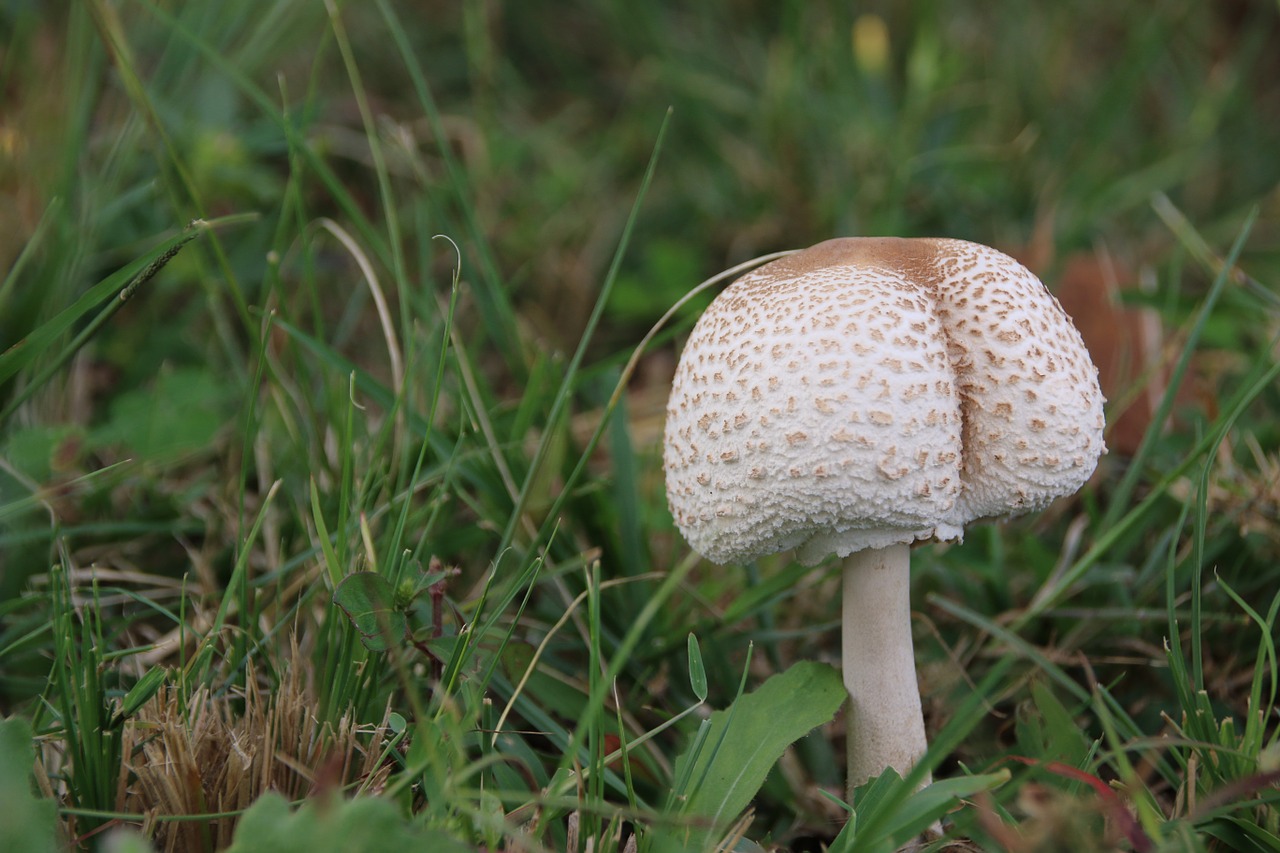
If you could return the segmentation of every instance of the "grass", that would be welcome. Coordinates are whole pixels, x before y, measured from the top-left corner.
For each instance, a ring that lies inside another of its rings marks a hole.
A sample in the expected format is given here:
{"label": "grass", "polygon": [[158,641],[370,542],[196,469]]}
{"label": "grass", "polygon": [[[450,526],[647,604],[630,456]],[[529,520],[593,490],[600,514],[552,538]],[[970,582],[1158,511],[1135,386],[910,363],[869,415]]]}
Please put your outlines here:
{"label": "grass", "polygon": [[[724,849],[893,850],[945,813],[946,849],[1280,850],[1280,766],[1275,629],[1280,603],[1280,117],[1276,5],[1169,3],[1140,12],[1088,0],[1003,18],[980,5],[846,8],[582,3],[554,16],[539,4],[466,4],[425,15],[417,4],[230,0],[212,5],[93,0],[68,6],[3,3],[0,243],[0,767],[0,794],[23,807],[13,844],[142,850],[457,849],[658,851],[721,842]],[[1018,253],[1058,292],[1114,293],[1161,333],[1151,352],[1131,345],[1124,315],[1106,314],[1112,451],[1083,493],[1038,516],[970,529],[963,546],[924,545],[913,554],[917,656],[938,784],[924,791],[887,774],[843,805],[841,721],[823,708],[838,653],[837,568],[800,569],[785,554],[745,568],[715,568],[689,553],[664,508],[659,447],[666,392],[680,343],[708,293],[655,324],[700,281],[748,259],[842,234],[962,236]],[[1118,434],[1119,413],[1139,400],[1134,437]]]}

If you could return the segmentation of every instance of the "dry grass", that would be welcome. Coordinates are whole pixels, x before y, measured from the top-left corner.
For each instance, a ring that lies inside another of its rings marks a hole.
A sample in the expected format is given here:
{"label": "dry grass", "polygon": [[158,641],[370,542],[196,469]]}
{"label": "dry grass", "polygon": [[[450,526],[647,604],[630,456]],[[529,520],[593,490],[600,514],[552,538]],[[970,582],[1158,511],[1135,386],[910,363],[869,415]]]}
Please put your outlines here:
{"label": "dry grass", "polygon": [[[230,842],[240,813],[268,790],[295,801],[341,787],[354,787],[375,792],[381,789],[392,767],[382,760],[381,745],[387,741],[389,712],[376,727],[357,727],[347,715],[335,727],[319,722],[314,712],[318,702],[309,689],[306,658],[295,654],[275,692],[267,693],[266,681],[250,670],[245,691],[216,695],[202,686],[184,701],[177,686],[163,688],[127,725],[124,734],[124,761],[118,781],[117,811],[143,816],[140,828],[158,849],[168,852],[224,849]],[[53,775],[61,756],[46,751],[45,779]],[[66,828],[71,838],[76,837],[75,816],[69,816]]]}

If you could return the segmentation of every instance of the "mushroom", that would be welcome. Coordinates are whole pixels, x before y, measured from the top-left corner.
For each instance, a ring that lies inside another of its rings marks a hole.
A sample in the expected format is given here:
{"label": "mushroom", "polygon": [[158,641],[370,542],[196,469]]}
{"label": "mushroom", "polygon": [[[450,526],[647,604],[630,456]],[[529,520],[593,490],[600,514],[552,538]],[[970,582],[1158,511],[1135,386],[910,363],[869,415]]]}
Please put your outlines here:
{"label": "mushroom", "polygon": [[1095,368],[1071,320],[1039,280],[1015,260],[989,247],[953,239],[848,238],[831,240],[772,262],[736,280],[703,313],[685,347],[673,382],[665,427],[664,462],[669,505],[676,524],[692,547],[711,562],[733,565],[794,548],[801,563],[812,565],[832,554],[843,559],[842,664],[849,696],[848,791],[890,767],[905,775],[924,753],[927,743],[913,658],[909,594],[909,546],[920,540],[959,540],[971,521],[1031,512],[1077,490],[1091,475],[1103,448],[1103,399]]}

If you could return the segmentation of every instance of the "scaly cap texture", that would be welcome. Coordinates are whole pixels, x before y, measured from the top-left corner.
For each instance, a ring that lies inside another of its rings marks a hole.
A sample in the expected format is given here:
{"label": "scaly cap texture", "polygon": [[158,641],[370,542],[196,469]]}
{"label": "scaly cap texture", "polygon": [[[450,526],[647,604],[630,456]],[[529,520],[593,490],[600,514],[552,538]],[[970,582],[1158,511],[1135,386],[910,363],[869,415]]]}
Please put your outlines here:
{"label": "scaly cap texture", "polygon": [[847,238],[822,243],[744,275],[715,299],[696,325],[681,357],[668,405],[664,452],[668,499],[676,524],[694,549],[716,563],[735,563],[795,547],[802,562],[926,538],[958,539],[969,521],[1032,511],[1076,490],[1089,478],[1103,449],[1103,400],[1095,368],[1071,320],[1037,278],[1013,259],[983,245],[948,239]]}

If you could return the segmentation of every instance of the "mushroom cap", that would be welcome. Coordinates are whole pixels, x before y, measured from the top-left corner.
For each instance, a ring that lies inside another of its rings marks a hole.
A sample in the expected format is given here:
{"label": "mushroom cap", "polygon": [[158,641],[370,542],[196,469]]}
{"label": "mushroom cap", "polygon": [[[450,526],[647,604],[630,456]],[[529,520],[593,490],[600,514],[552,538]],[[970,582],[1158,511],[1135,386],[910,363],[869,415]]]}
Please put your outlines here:
{"label": "mushroom cap", "polygon": [[735,563],[794,548],[803,563],[927,538],[959,539],[970,521],[1034,511],[1078,489],[1091,475],[1104,448],[1103,399],[1095,368],[1072,321],[1040,281],[1017,261],[989,247],[952,239],[847,238],[831,240],[770,263],[740,278],[716,298],[697,323],[682,353],[668,405],[664,449],[668,502],[677,526],[694,549],[716,563]]}

